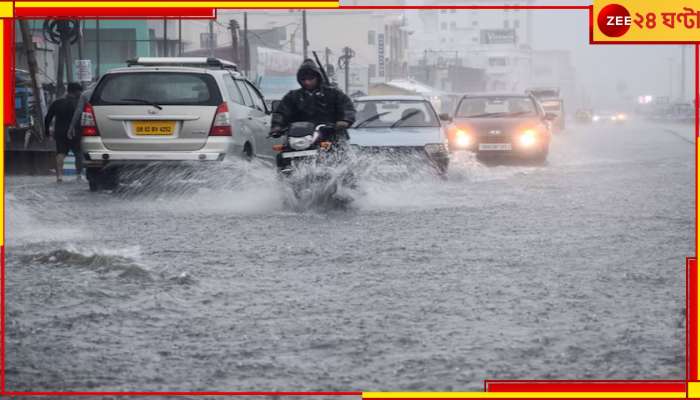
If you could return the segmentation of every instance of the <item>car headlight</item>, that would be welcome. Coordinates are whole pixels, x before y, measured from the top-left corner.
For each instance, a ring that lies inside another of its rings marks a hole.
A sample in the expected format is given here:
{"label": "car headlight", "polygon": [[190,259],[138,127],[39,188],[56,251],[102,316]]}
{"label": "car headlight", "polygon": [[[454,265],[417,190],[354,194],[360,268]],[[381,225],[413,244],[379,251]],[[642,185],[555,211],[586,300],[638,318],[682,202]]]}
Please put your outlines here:
{"label": "car headlight", "polygon": [[426,144],[424,147],[425,151],[429,154],[433,154],[442,153],[446,152],[446,149],[443,143],[432,143],[430,144]]}
{"label": "car headlight", "polygon": [[617,119],[620,120],[624,120],[626,119],[626,115],[622,113],[621,113],[617,115]]}
{"label": "car headlight", "polygon": [[470,134],[466,131],[461,129],[459,129],[455,132],[455,136],[456,144],[457,146],[463,148],[469,147],[472,143],[472,138]]}
{"label": "car headlight", "polygon": [[593,121],[599,121],[600,119],[601,118],[597,115],[595,115],[592,117]]}
{"label": "car headlight", "polygon": [[616,116],[612,116],[611,119],[613,121],[615,121],[619,118]]}
{"label": "car headlight", "polygon": [[532,129],[527,129],[521,133],[518,139],[520,145],[524,147],[529,147],[533,145],[537,142],[537,133]]}
{"label": "car headlight", "polygon": [[300,137],[293,137],[289,138],[289,143],[290,147],[296,150],[303,150],[309,148],[313,142],[313,136],[311,135]]}

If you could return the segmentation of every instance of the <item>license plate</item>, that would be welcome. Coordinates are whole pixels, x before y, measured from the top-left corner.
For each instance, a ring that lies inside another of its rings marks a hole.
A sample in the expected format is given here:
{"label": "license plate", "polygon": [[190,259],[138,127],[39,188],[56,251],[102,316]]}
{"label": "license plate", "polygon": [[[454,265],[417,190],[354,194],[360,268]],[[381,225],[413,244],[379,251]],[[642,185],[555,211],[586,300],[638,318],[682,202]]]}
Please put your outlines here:
{"label": "license plate", "polygon": [[169,136],[174,134],[175,128],[175,121],[134,121],[132,126],[134,135],[139,136]]}
{"label": "license plate", "polygon": [[509,143],[495,143],[491,144],[487,143],[481,143],[483,144],[479,144],[479,150],[482,151],[508,151],[512,150],[512,145]]}
{"label": "license plate", "polygon": [[318,150],[305,150],[307,151],[302,151],[290,152],[282,153],[282,158],[293,158],[302,157],[313,156],[318,154]]}

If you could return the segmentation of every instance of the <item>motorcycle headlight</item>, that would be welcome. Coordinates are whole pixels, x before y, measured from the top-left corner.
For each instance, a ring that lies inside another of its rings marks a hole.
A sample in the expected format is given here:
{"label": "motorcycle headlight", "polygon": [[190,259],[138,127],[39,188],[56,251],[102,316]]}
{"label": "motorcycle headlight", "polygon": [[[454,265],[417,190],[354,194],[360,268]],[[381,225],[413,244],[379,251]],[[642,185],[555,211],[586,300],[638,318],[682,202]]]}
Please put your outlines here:
{"label": "motorcycle headlight", "polygon": [[424,146],[425,150],[428,154],[433,154],[446,152],[446,148],[445,148],[444,144],[438,143],[433,143],[431,144],[427,144]]}
{"label": "motorcycle headlight", "polygon": [[296,150],[304,150],[310,147],[313,142],[313,136],[311,135],[300,137],[293,137],[289,138],[289,143],[290,147]]}

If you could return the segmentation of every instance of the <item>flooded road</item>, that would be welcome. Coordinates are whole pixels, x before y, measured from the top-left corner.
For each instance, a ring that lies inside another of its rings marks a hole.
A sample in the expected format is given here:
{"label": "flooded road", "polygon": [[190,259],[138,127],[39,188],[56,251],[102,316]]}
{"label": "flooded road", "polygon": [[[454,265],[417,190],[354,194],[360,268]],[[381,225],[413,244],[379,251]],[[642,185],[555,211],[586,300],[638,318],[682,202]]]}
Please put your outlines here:
{"label": "flooded road", "polygon": [[291,202],[270,168],[261,162],[234,161],[205,169],[193,177],[169,176],[147,186],[118,193],[89,193],[86,183],[56,185],[51,177],[7,177],[7,188],[7,390],[222,390],[429,391],[482,390],[484,379],[683,379],[685,371],[685,257],[694,255],[694,152],[691,126],[670,132],[659,126],[632,122],[623,126],[575,126],[554,138],[547,166],[484,166],[465,153],[454,156],[447,181],[419,165],[410,165],[408,174],[388,178],[375,173],[375,163],[366,163],[360,175],[361,194],[348,209],[305,208]]}

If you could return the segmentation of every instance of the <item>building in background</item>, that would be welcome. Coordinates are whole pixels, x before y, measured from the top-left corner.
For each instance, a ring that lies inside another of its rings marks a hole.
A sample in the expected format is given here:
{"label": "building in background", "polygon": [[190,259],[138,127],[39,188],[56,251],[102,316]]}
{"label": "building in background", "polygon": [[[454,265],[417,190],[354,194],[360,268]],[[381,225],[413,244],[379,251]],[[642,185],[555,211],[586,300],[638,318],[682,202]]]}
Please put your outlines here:
{"label": "building in background", "polygon": [[[151,40],[149,36],[148,21],[144,20],[100,20],[99,25],[99,35],[97,29],[97,24],[95,20],[80,20],[82,38],[71,46],[71,54],[73,61],[81,59],[90,61],[93,79],[108,70],[114,68],[124,66],[126,60],[134,57],[151,55]],[[28,20],[32,39],[35,47],[39,72],[39,81],[50,93],[57,81],[58,53],[58,46],[45,40],[43,32],[44,20]],[[17,68],[27,69],[26,50],[20,34],[15,34],[15,58]],[[73,67],[73,77],[64,77],[64,82],[78,80],[77,69]],[[14,29],[19,33],[19,26],[17,22]]]}
{"label": "building in background", "polygon": [[[376,82],[408,77],[408,45],[410,32],[405,27],[404,11],[370,10],[307,10],[307,25],[308,57],[312,57],[312,51],[316,51],[322,63],[332,65],[337,77],[343,73],[339,68],[338,61],[345,47],[352,48],[354,55],[350,62],[352,74],[367,73],[361,80]],[[269,11],[254,10],[246,12],[248,25],[248,38],[252,61],[254,48],[268,48],[299,55],[303,53],[302,11],[298,10],[277,10]],[[243,45],[244,11],[221,10],[212,26],[216,55],[243,64],[243,51],[239,52],[237,61],[232,50],[227,54],[222,54],[220,49],[231,48],[234,39],[229,28],[233,21],[239,26],[237,39],[240,50]],[[182,39],[184,54],[209,54],[207,40],[200,40],[202,35],[208,38],[209,26],[208,21],[182,21]],[[153,27],[156,38],[162,37],[162,24],[154,23]],[[251,73],[258,67],[250,65]]]}
{"label": "building in background", "polygon": [[[429,80],[429,84],[446,91],[459,91],[467,89],[480,88],[490,91],[522,91],[529,85],[532,62],[532,11],[516,9],[480,10],[435,9],[408,13],[407,28],[414,32],[409,53],[409,60],[416,79]],[[423,0],[422,5],[432,6],[443,5],[484,5],[485,1]],[[470,74],[469,84],[454,81],[458,75],[455,71],[463,67],[470,69],[464,72]],[[518,0],[505,3],[510,6],[532,5],[535,0]],[[503,2],[494,2],[502,6]],[[483,82],[474,82],[479,78]]]}

